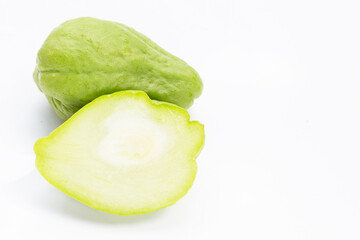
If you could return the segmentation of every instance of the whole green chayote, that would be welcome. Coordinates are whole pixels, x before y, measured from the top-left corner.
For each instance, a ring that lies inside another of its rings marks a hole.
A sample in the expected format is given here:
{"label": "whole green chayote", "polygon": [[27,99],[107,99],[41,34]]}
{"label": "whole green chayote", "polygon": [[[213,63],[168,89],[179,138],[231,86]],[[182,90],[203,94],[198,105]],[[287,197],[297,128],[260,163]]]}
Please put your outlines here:
{"label": "whole green chayote", "polygon": [[202,82],[197,72],[182,60],[172,55],[157,45],[145,36],[131,28],[119,23],[86,17],[75,19],[65,22],[53,30],[44,43],[37,55],[37,65],[33,75],[35,81],[38,87],[45,95],[59,117],[67,119],[83,106],[99,96],[123,90],[143,90],[153,99],[172,103],[184,108],[190,107],[194,99],[200,96],[202,89]]}

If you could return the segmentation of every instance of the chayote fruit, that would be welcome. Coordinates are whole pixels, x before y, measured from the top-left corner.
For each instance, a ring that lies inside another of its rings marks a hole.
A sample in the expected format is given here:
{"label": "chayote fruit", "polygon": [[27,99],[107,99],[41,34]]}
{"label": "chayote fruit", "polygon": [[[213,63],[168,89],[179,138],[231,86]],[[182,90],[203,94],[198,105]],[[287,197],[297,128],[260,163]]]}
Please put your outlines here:
{"label": "chayote fruit", "polygon": [[204,126],[198,122],[189,120],[189,115],[187,111],[173,104],[152,100],[143,91],[122,91],[99,97],[85,106],[48,136],[38,140],[34,147],[36,155],[36,167],[46,180],[65,193],[90,207],[113,214],[122,215],[145,214],[164,208],[173,204],[183,197],[191,187],[195,178],[197,170],[196,158],[200,153],[205,141]]}
{"label": "chayote fruit", "polygon": [[99,96],[123,90],[144,90],[152,99],[172,103],[184,108],[190,107],[194,99],[200,96],[202,89],[202,82],[197,72],[182,60],[170,54],[143,35],[131,28],[119,23],[86,17],[67,21],[52,31],[39,51],[37,57],[37,65],[33,75],[35,81],[38,87],[46,96],[49,102],[61,119],[67,119],[83,106]]}

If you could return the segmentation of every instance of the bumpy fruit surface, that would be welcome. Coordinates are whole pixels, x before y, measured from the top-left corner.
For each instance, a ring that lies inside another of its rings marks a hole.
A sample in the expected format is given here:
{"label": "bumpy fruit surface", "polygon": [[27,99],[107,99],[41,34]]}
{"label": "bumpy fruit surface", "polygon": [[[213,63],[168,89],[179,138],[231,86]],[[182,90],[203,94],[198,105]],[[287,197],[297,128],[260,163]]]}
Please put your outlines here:
{"label": "bumpy fruit surface", "polygon": [[123,215],[142,214],[152,212],[171,205],[185,195],[192,185],[196,175],[197,169],[196,159],[204,144],[204,129],[201,123],[194,121],[189,121],[189,115],[186,110],[172,104],[151,100],[143,91],[123,91],[109,95],[101,96],[85,106],[48,136],[38,140],[34,147],[36,155],[36,165],[38,170],[47,181],[70,196],[93,208],[113,214]]}
{"label": "bumpy fruit surface", "polygon": [[35,81],[38,87],[46,96],[49,102],[61,119],[67,119],[83,106],[99,96],[123,90],[141,90],[146,92],[152,99],[169,102],[185,108],[191,107],[194,99],[200,96],[202,89],[202,82],[197,72],[182,60],[170,54],[143,35],[131,28],[119,23],[91,18],[79,18],[65,22],[51,32],[38,53],[37,60],[37,65],[33,75]]}

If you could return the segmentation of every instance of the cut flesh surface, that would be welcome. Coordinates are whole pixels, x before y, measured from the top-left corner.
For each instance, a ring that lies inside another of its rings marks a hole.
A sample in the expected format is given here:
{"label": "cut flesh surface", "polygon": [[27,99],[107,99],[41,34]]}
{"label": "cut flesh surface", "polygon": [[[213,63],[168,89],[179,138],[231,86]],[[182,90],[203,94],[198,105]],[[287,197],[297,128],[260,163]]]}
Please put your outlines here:
{"label": "cut flesh surface", "polygon": [[189,116],[186,110],[171,104],[150,100],[144,91],[123,91],[100,97],[85,106],[47,137],[39,139],[34,147],[36,155],[36,166],[45,179],[60,190],[92,208],[114,214],[123,215],[142,214],[152,212],[171,205],[184,196],[191,186],[195,178],[197,167],[195,160],[204,145],[204,129],[202,124],[196,121],[189,121]]}

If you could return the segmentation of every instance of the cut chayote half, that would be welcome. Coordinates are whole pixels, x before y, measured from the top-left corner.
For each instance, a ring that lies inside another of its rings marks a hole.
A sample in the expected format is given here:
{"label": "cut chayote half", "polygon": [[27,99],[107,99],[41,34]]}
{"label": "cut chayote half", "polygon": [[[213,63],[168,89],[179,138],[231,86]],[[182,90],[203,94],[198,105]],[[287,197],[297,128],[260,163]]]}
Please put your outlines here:
{"label": "cut chayote half", "polygon": [[204,129],[202,124],[196,121],[189,121],[189,115],[186,110],[172,104],[151,100],[143,91],[124,91],[102,96],[85,106],[48,136],[37,141],[34,148],[36,155],[36,166],[44,178],[56,187],[68,195],[93,208],[113,214],[123,215],[142,214],[152,212],[171,205],[185,195],[192,185],[196,175],[197,169],[196,159],[204,144]]}
{"label": "cut chayote half", "polygon": [[33,75],[36,83],[39,88],[46,96],[49,102],[61,119],[67,119],[83,106],[99,96],[123,90],[141,90],[146,92],[152,99],[169,102],[185,108],[191,107],[194,99],[200,96],[202,89],[202,82],[197,72],[182,60],[170,54],[143,35],[131,28],[119,23],[91,18],[79,18],[63,23],[52,31],[39,51],[37,58],[37,65]]}

